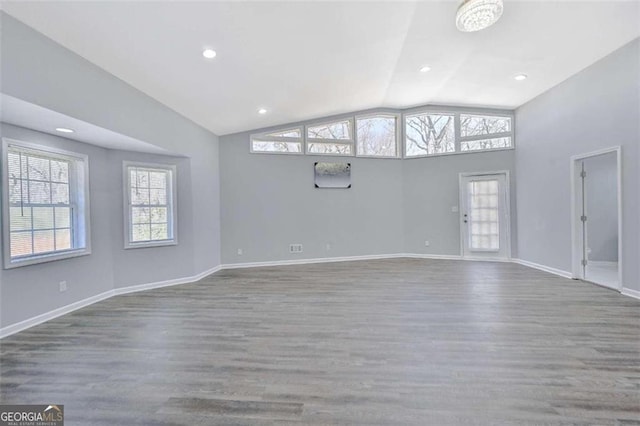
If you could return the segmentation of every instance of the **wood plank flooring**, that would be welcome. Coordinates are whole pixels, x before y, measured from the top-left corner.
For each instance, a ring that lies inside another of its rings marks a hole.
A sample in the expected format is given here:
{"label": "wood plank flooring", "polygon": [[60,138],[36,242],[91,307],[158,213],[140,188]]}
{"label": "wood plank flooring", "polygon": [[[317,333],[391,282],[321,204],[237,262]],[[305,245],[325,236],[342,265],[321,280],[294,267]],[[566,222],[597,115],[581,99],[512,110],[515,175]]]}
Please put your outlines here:
{"label": "wood plank flooring", "polygon": [[381,260],[221,271],[196,283],[115,297],[51,321],[0,341],[0,398],[3,403],[65,403],[66,425],[593,425],[640,425],[640,302],[594,285],[565,279],[514,264],[410,259]]}

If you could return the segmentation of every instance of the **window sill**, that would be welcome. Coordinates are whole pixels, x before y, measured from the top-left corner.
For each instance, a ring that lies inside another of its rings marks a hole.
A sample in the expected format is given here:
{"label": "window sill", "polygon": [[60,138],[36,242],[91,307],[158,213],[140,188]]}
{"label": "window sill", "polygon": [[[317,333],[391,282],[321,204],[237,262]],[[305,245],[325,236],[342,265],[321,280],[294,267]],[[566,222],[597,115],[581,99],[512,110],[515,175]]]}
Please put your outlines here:
{"label": "window sill", "polygon": [[173,240],[155,241],[151,242],[129,243],[125,243],[124,249],[126,250],[130,249],[149,248],[169,246],[174,246],[178,245],[177,240]]}
{"label": "window sill", "polygon": [[72,250],[61,253],[57,253],[38,255],[28,257],[20,259],[12,260],[6,259],[5,262],[4,269],[10,269],[27,266],[67,259],[83,256],[90,255],[92,251],[89,249],[79,249],[75,250]]}

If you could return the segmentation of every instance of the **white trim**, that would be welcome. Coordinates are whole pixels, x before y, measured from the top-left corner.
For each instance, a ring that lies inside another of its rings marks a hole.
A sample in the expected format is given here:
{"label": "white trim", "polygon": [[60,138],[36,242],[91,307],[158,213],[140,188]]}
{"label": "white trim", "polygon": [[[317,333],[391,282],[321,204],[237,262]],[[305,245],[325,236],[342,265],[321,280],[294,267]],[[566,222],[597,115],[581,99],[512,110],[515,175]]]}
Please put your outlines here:
{"label": "white trim", "polygon": [[622,199],[623,195],[622,184],[622,155],[620,146],[614,146],[582,154],[575,155],[570,157],[571,211],[571,230],[572,272],[572,278],[581,279],[585,279],[582,264],[581,266],[583,245],[582,222],[577,219],[582,213],[578,214],[578,209],[580,190],[579,192],[578,187],[581,183],[578,177],[579,170],[576,166],[578,162],[589,158],[611,153],[616,153],[617,194],[618,224],[618,287],[607,287],[622,291],[624,287],[622,270],[623,272],[623,212]]}
{"label": "white trim", "polygon": [[[4,255],[3,269],[10,269],[42,263],[67,259],[91,254],[90,198],[89,156],[84,154],[39,144],[8,138],[2,138],[2,157],[0,161],[2,172],[0,179],[3,194],[0,200],[2,207],[2,240]],[[12,259],[10,249],[9,208],[9,183],[8,154],[10,146],[14,146],[29,153],[51,159],[57,159],[69,162],[69,200],[72,212],[70,218],[73,245],[78,247],[69,249],[31,255]],[[80,168],[78,163],[82,163]]]}
{"label": "white trim", "polygon": [[573,278],[571,272],[565,271],[555,268],[532,262],[521,259],[514,258],[510,261],[517,264],[546,272],[566,278],[571,279]]}
{"label": "white trim", "polygon": [[623,286],[621,293],[623,295],[631,297],[640,300],[640,291],[624,287]]}
{"label": "white trim", "polygon": [[[177,206],[178,202],[177,193],[177,166],[173,164],[152,163],[131,161],[125,160],[123,163],[123,186],[124,206],[123,210],[124,218],[124,249],[131,249],[170,246],[178,245],[178,227]],[[132,234],[131,209],[131,186],[129,168],[138,168],[168,172],[169,178],[166,183],[167,213],[167,228],[171,235],[171,238],[164,240],[136,242],[131,242]]]}
{"label": "white trim", "polygon": [[38,325],[50,320],[67,314],[80,309],[115,296],[152,289],[190,283],[198,281],[203,278],[220,270],[222,266],[217,266],[193,276],[145,284],[113,289],[70,304],[19,322],[0,329],[0,339]]}
{"label": "white trim", "polygon": [[[193,276],[185,277],[151,283],[113,289],[70,304],[40,315],[19,322],[0,329],[0,339],[14,334],[63,315],[115,296],[159,288],[191,283],[198,281],[221,270],[276,266],[299,265],[351,261],[402,258],[444,260],[494,262],[515,263],[557,275],[561,277],[571,279],[571,273],[554,268],[519,259],[513,259],[507,260],[503,259],[477,258],[465,259],[458,255],[418,254],[405,253],[390,254],[307,259],[227,264],[218,265]],[[640,299],[640,291],[624,288],[621,294],[631,297]]]}

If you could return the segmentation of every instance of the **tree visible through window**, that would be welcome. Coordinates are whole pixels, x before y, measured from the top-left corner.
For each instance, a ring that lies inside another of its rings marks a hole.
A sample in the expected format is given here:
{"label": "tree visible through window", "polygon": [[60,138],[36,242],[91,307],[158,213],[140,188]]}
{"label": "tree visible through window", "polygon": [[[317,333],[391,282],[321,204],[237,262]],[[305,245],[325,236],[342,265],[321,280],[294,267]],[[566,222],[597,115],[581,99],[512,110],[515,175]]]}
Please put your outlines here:
{"label": "tree visible through window", "polygon": [[454,115],[425,113],[406,117],[406,144],[405,153],[407,157],[429,155],[455,152],[455,138]]}
{"label": "tree visible through window", "polygon": [[314,154],[353,155],[353,142],[352,119],[347,119],[325,124],[309,126],[307,128],[307,152]]}
{"label": "tree visible through window", "polygon": [[486,116],[480,115],[460,114],[461,139],[460,146],[461,151],[484,150],[502,148],[510,148],[512,145],[511,131],[512,133],[511,117],[503,116]]}
{"label": "tree visible through window", "polygon": [[362,117],[356,118],[357,138],[357,156],[397,157],[397,117],[392,115],[378,115],[380,116]]}

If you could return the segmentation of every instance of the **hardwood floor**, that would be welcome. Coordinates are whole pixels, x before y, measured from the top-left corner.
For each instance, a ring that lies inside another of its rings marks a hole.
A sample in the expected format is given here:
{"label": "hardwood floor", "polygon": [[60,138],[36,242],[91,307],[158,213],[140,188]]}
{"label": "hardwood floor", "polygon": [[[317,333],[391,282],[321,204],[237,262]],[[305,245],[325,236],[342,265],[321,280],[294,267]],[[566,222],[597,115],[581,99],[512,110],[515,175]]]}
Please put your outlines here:
{"label": "hardwood floor", "polygon": [[0,397],[3,403],[65,403],[66,425],[269,425],[273,424],[450,425],[640,425],[640,301],[582,282],[565,279],[514,264],[408,259],[381,260],[221,271],[196,283],[115,297],[51,321],[0,341]]}

